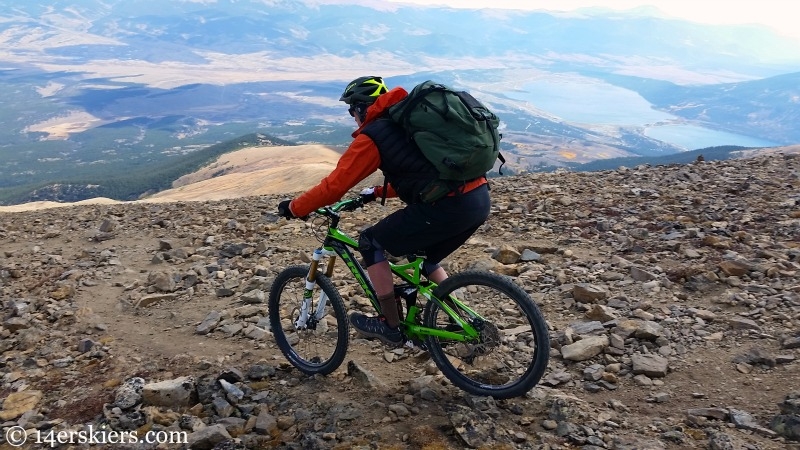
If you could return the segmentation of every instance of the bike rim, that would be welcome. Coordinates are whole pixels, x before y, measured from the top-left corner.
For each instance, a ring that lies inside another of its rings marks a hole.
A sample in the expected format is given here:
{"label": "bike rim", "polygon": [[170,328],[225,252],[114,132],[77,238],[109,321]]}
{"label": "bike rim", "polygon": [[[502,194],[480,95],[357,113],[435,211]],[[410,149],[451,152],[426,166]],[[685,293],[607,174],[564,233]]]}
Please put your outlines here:
{"label": "bike rim", "polygon": [[[548,357],[540,353],[549,351],[537,337],[536,328],[541,325],[525,306],[513,298],[514,294],[488,284],[465,283],[452,292],[481,317],[470,317],[464,310],[460,311],[460,316],[481,330],[480,340],[464,343],[444,342],[436,338],[430,338],[437,343],[432,350],[441,362],[440,369],[459,387],[475,394],[505,397],[520,395],[533,387],[540,377],[543,369],[539,361]],[[435,327],[455,331],[452,321],[442,309],[435,307]]]}
{"label": "bike rim", "polygon": [[298,327],[297,322],[300,315],[303,296],[305,273],[300,276],[288,279],[282,291],[279,306],[279,312],[281,332],[281,339],[285,342],[286,356],[295,366],[307,373],[328,372],[324,368],[338,358],[339,341],[341,337],[339,329],[341,325],[330,300],[325,308],[325,313],[320,320],[313,317],[318,305],[318,300],[322,291],[317,285],[309,311],[310,317],[304,326]]}

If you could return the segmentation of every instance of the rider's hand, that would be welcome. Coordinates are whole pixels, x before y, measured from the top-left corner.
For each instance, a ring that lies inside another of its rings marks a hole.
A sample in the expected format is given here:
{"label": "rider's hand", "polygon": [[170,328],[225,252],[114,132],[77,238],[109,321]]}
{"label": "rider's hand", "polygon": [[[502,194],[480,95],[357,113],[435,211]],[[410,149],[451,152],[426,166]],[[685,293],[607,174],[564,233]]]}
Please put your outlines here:
{"label": "rider's hand", "polygon": [[296,218],[305,221],[310,217],[308,215],[304,216],[295,216],[291,210],[289,206],[292,200],[288,199],[279,203],[278,208],[278,216],[284,217],[288,219],[292,219]]}
{"label": "rider's hand", "polygon": [[289,206],[292,200],[288,199],[280,202],[278,206],[278,215],[286,218],[291,219],[296,218],[292,212]]}
{"label": "rider's hand", "polygon": [[369,187],[364,189],[363,189],[360,194],[361,199],[364,204],[371,202],[376,200],[375,189],[375,187]]}

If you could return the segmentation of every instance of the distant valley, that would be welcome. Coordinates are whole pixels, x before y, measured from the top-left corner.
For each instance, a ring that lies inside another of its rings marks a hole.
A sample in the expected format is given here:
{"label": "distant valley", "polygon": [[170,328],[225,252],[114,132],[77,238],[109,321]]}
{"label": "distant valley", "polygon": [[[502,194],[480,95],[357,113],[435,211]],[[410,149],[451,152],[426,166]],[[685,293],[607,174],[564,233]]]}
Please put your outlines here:
{"label": "distant valley", "polygon": [[[533,12],[459,10],[386,6],[383,2],[348,5],[293,2],[219,1],[212,4],[179,2],[73,0],[54,6],[27,4],[0,7],[0,84],[5,92],[0,118],[0,205],[39,200],[76,201],[112,191],[118,200],[130,200],[171,187],[173,181],[213,161],[222,153],[254,145],[322,145],[339,152],[348,144],[354,126],[337,99],[345,82],[364,73],[384,75],[390,84],[409,87],[428,78],[465,88],[492,107],[503,120],[503,149],[514,172],[541,170],[612,158],[658,157],[703,147],[666,140],[658,131],[720,133],[721,145],[748,147],[786,146],[800,142],[800,82],[798,45],[758,27],[712,27],[661,18],[642,10],[626,14],[592,11],[567,16]],[[440,23],[460,24],[442,30]]]}

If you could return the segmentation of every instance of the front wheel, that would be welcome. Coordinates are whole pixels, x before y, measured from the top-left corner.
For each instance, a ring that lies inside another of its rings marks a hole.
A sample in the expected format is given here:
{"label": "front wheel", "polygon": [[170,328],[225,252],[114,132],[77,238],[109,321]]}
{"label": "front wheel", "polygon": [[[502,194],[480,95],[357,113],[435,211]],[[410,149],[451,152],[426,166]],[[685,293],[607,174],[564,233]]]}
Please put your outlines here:
{"label": "front wheel", "polygon": [[309,266],[291,266],[282,271],[275,279],[271,288],[268,303],[270,325],[278,347],[290,363],[304,373],[310,375],[319,374],[326,375],[337,369],[344,360],[348,348],[349,326],[343,300],[329,278],[318,272],[311,298],[304,300],[306,280],[309,270]]}
{"label": "front wheel", "polygon": [[[547,366],[549,357],[549,334],[547,325],[539,308],[529,295],[509,278],[485,271],[467,271],[452,276],[443,281],[434,292],[435,297],[443,300],[464,320],[479,332],[479,337],[463,342],[453,341],[431,336],[425,340],[431,357],[439,369],[454,385],[471,394],[502,399],[523,396],[539,382]],[[428,301],[424,315],[424,326],[456,332],[464,331],[436,302]],[[459,302],[447,300],[454,298]]]}

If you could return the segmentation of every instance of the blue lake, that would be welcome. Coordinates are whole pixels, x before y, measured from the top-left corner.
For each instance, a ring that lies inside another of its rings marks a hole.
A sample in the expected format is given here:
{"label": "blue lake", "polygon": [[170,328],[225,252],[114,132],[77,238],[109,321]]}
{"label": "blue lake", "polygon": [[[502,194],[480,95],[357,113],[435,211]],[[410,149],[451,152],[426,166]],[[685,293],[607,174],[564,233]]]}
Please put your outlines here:
{"label": "blue lake", "polygon": [[780,144],[758,138],[720,131],[713,130],[691,125],[661,125],[646,128],[645,135],[651,138],[670,143],[690,150],[723,145],[734,145],[748,147],[771,147],[780,145]]}
{"label": "blue lake", "polygon": [[539,109],[556,116],[566,121],[581,124],[592,124],[642,127],[646,136],[690,150],[715,146],[730,145],[753,147],[765,147],[776,146],[780,144],[753,137],[715,130],[693,125],[673,123],[682,119],[667,113],[652,109],[650,104],[636,92],[586,78],[566,76],[562,78],[538,79],[520,86],[521,90],[505,92],[510,96],[527,102]]}

